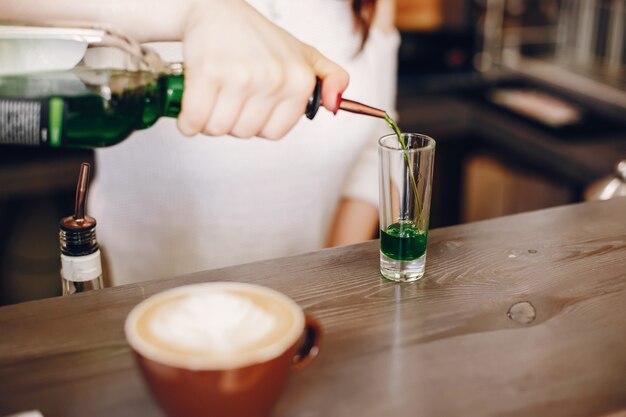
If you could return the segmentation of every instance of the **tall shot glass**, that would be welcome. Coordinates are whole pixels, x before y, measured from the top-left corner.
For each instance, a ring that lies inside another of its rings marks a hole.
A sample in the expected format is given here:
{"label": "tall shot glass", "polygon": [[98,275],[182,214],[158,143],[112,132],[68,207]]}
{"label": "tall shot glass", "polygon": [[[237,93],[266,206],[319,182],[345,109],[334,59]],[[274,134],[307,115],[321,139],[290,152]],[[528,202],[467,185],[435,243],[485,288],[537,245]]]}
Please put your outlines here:
{"label": "tall shot glass", "polygon": [[402,143],[395,134],[387,135],[379,139],[379,157],[380,205],[379,210],[380,232],[380,271],[384,278],[399,282],[410,282],[420,280],[425,274],[426,253],[435,147],[435,141],[428,136],[411,133],[402,133]]}

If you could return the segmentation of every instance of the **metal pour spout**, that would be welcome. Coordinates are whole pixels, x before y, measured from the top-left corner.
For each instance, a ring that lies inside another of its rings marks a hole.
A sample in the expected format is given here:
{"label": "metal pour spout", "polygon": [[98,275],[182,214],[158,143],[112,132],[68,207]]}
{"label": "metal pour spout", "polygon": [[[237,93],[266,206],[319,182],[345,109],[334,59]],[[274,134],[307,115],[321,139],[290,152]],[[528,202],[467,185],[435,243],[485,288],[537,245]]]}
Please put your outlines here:
{"label": "metal pour spout", "polygon": [[85,217],[85,211],[86,201],[88,186],[90,166],[88,163],[82,163],[81,166],[78,179],[75,200],[75,209],[73,217],[77,220],[83,220]]}
{"label": "metal pour spout", "polygon": [[[353,113],[371,116],[384,119],[387,115],[386,111],[352,100],[342,98],[338,108],[341,110]],[[305,115],[312,120],[315,116],[321,104],[321,90],[322,84],[320,79],[318,77],[315,88],[309,100],[305,111]]]}
{"label": "metal pour spout", "polygon": [[342,99],[338,109],[353,113],[371,116],[385,119],[387,113],[385,111],[362,103],[347,99]]}
{"label": "metal pour spout", "polygon": [[90,164],[86,163],[82,163],[80,169],[76,190],[74,214],[70,216],[66,217],[61,220],[61,228],[65,230],[84,230],[93,228],[96,224],[96,220],[86,214],[86,204],[88,191],[90,168]]}

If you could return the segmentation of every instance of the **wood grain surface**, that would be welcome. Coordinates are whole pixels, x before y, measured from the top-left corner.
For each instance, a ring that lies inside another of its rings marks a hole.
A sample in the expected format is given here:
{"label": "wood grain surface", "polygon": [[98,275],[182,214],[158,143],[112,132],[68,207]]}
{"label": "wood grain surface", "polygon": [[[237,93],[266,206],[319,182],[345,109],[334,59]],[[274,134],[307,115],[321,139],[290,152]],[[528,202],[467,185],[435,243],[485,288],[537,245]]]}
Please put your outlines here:
{"label": "wood grain surface", "polygon": [[423,283],[399,285],[382,280],[378,272],[378,241],[206,272],[166,280],[125,286],[64,298],[51,299],[0,308],[0,415],[31,409],[40,409],[46,417],[91,417],[162,416],[145,388],[123,336],[123,321],[130,309],[142,299],[161,290],[183,284],[220,280],[254,282],[285,292],[321,321],[326,333],[319,358],[309,368],[293,376],[275,411],[274,417],[475,416],[588,416],[621,415],[626,408],[626,199],[568,206],[432,231],[429,238],[427,272]]}

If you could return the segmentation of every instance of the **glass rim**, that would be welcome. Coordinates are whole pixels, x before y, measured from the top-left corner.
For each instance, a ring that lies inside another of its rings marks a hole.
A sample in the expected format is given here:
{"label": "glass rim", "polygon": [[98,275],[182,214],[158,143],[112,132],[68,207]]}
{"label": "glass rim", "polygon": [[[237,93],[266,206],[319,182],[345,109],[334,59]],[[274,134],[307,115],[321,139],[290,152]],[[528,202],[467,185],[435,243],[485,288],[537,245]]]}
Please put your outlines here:
{"label": "glass rim", "polygon": [[[426,145],[415,148],[408,148],[406,152],[410,153],[418,152],[427,150],[431,150],[435,149],[436,142],[433,138],[429,136],[424,134],[407,132],[405,134],[403,131],[402,135],[403,137],[408,136],[415,136],[420,138],[426,141]],[[392,147],[383,143],[387,138],[392,137],[397,138],[397,136],[394,132],[383,136],[379,138],[378,142],[379,148],[388,150],[393,151],[399,151],[404,152],[406,151],[398,144],[398,147]]]}

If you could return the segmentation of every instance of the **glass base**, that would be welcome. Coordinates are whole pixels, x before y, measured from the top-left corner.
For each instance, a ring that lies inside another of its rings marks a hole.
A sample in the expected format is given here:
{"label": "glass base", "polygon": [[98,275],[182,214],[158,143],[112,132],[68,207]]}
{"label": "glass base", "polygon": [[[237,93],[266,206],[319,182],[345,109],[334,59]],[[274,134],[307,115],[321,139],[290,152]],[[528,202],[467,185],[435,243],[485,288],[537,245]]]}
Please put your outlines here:
{"label": "glass base", "polygon": [[419,258],[409,261],[399,261],[388,257],[381,252],[380,255],[380,271],[383,277],[389,280],[397,282],[414,282],[419,280],[423,277],[425,273],[426,253]]}

